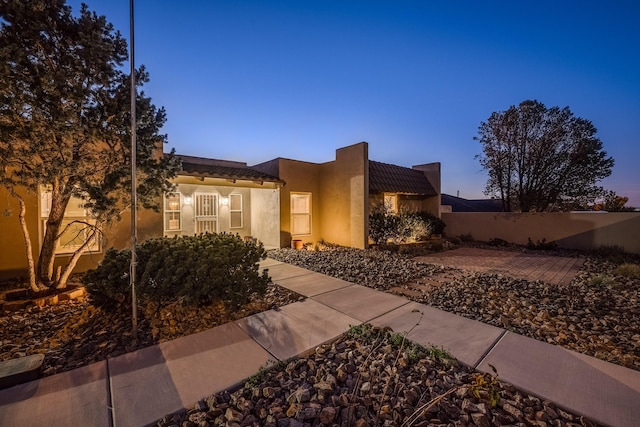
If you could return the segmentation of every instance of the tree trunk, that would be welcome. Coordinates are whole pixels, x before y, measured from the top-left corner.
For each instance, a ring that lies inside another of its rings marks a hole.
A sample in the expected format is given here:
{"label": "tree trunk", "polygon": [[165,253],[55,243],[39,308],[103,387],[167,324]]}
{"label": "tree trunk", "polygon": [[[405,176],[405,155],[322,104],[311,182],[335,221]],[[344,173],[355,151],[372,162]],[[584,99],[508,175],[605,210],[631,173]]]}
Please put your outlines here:
{"label": "tree trunk", "polygon": [[34,292],[38,292],[41,290],[38,286],[36,280],[35,267],[30,236],[26,221],[26,205],[23,198],[16,193],[13,188],[9,188],[9,193],[19,201],[20,209],[18,216],[25,242],[25,249],[27,258],[29,279],[29,287]]}
{"label": "tree trunk", "polygon": [[98,224],[97,224],[91,228],[93,228],[91,233],[82,246],[75,251],[60,275],[56,278],[55,287],[58,289],[62,289],[66,287],[68,279],[76,265],[80,257],[85,253],[87,249],[99,232]]}
{"label": "tree trunk", "polygon": [[56,245],[58,241],[61,226],[70,196],[63,195],[58,184],[54,184],[52,189],[51,208],[46,224],[46,228],[39,256],[37,270],[37,280],[48,288],[55,287],[54,269]]}

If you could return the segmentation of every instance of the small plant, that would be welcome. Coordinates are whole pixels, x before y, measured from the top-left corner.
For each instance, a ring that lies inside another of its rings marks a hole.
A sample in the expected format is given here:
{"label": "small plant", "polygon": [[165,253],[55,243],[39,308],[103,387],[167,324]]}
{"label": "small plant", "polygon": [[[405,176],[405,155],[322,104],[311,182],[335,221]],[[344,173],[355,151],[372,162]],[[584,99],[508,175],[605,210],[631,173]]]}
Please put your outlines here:
{"label": "small plant", "polygon": [[541,240],[539,240],[534,243],[531,239],[532,238],[528,238],[527,248],[533,250],[555,250],[558,248],[557,243],[553,241],[547,242],[545,238]]}
{"label": "small plant", "polygon": [[468,233],[464,234],[458,235],[461,242],[469,243],[474,241],[474,239],[471,233]]}
{"label": "small plant", "polygon": [[624,263],[620,265],[615,269],[615,274],[622,276],[626,278],[640,280],[640,265],[631,263]]}
{"label": "small plant", "polygon": [[482,394],[486,393],[490,404],[492,408],[496,407],[500,400],[498,376],[497,370],[493,365],[489,364],[489,367],[493,370],[493,375],[490,373],[473,373],[473,380],[471,384],[471,391],[477,399],[482,399]]}
{"label": "small plant", "polygon": [[245,383],[244,388],[254,388],[260,385],[267,377],[271,370],[277,370],[287,366],[292,359],[288,359],[275,362],[270,360],[259,368],[258,372],[248,378]]}

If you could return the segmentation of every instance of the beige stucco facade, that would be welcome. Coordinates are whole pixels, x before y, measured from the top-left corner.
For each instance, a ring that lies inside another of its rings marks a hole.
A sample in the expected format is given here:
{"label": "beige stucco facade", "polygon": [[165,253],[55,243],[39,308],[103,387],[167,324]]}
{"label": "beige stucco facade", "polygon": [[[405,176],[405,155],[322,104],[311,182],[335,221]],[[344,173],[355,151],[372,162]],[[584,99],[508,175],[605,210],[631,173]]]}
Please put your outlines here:
{"label": "beige stucco facade", "polygon": [[[336,150],[336,160],[324,163],[316,163],[280,158],[253,167],[278,177],[287,183],[281,188],[280,203],[280,246],[285,247],[289,246],[292,240],[300,240],[306,243],[313,243],[321,240],[350,247],[363,248],[367,246],[368,225],[368,145],[364,142]],[[302,234],[296,233],[292,226],[292,213],[291,195],[310,195],[310,232]]]}
{"label": "beige stucco facade", "polygon": [[[18,218],[19,206],[17,199],[11,196],[4,187],[0,187],[0,247],[2,247],[0,258],[0,280],[26,276],[28,267],[25,242]],[[102,260],[106,248],[112,247],[120,249],[128,247],[130,243],[130,210],[122,212],[122,220],[104,228],[99,250],[88,252],[80,258],[74,271],[81,272],[94,267]],[[17,192],[24,198],[26,205],[26,221],[32,245],[33,262],[37,262],[39,250],[44,233],[45,219],[41,215],[41,199],[36,191],[28,191],[24,188],[18,188]],[[162,234],[162,214],[151,210],[142,209],[138,213],[138,225],[137,234],[140,241]],[[61,254],[56,256],[55,268],[61,265],[66,265],[69,259],[70,254]]]}
{"label": "beige stucco facade", "polygon": [[[257,183],[252,181],[238,180],[231,181],[224,179],[216,178],[185,176],[178,176],[174,181],[176,185],[175,192],[180,194],[180,222],[179,229],[172,230],[167,224],[168,219],[164,218],[162,234],[169,237],[177,235],[193,235],[203,231],[237,234],[241,236],[254,238],[263,243],[266,248],[272,248],[279,247],[279,226],[278,222],[280,207],[280,194],[279,185],[272,183]],[[203,218],[198,215],[198,206],[199,200],[204,200],[208,203],[215,203],[209,218]],[[240,206],[239,211],[230,199],[237,196]],[[234,219],[234,224],[231,219],[233,207],[241,220]]]}

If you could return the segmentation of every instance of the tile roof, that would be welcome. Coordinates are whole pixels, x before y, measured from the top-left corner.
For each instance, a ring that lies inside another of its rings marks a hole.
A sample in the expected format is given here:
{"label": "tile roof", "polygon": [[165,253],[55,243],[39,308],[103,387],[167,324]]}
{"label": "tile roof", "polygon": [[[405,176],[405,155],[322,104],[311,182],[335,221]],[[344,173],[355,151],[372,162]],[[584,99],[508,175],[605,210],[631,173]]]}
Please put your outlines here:
{"label": "tile roof", "polygon": [[423,172],[418,170],[374,161],[369,161],[369,180],[370,192],[387,192],[433,196],[437,195],[437,192],[428,180]]}
{"label": "tile roof", "polygon": [[182,170],[179,175],[214,178],[219,178],[233,180],[244,180],[258,182],[270,182],[284,184],[284,181],[278,178],[251,168],[244,163],[213,159],[209,159],[183,155],[177,155],[182,161]]}
{"label": "tile roof", "polygon": [[473,200],[461,198],[446,194],[441,194],[441,205],[450,205],[452,208],[452,212],[503,212],[501,200],[496,199],[477,199]]}

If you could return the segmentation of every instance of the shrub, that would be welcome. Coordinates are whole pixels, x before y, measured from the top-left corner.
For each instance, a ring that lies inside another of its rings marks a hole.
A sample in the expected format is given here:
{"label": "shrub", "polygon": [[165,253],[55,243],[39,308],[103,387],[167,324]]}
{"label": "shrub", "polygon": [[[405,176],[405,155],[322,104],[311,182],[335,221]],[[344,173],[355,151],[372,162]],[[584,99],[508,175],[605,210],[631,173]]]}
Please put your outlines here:
{"label": "shrub", "polygon": [[398,238],[401,242],[415,242],[427,240],[431,236],[432,232],[430,223],[423,220],[419,214],[411,212],[406,212],[398,215],[398,226],[397,230]]}
{"label": "shrub", "polygon": [[554,250],[558,248],[557,244],[553,241],[547,242],[545,238],[541,240],[539,240],[534,243],[531,239],[532,238],[528,238],[527,248],[533,250]]}
{"label": "shrub", "polygon": [[393,213],[383,206],[379,206],[373,209],[369,217],[369,236],[376,244],[381,245],[387,243],[390,239],[394,242],[417,242],[426,240],[434,234],[442,234],[444,230],[445,224],[441,219],[429,212],[402,212],[398,214]]}
{"label": "shrub", "polygon": [[623,263],[616,268],[615,273],[626,278],[633,279],[640,279],[640,265],[631,263]]}
{"label": "shrub", "polygon": [[474,239],[471,233],[467,233],[465,234],[461,234],[459,237],[460,241],[468,243],[469,242],[473,242],[474,240]]}
{"label": "shrub", "polygon": [[373,242],[379,245],[384,244],[390,239],[395,241],[398,237],[398,232],[399,218],[388,210],[384,205],[379,205],[373,209],[369,216],[369,236]]}
{"label": "shrub", "polygon": [[[237,306],[248,301],[253,293],[264,293],[270,279],[265,271],[260,275],[257,262],[267,257],[263,245],[243,241],[239,236],[224,233],[216,234],[205,233],[197,236],[149,239],[137,247],[136,292],[141,301],[168,302],[180,300],[187,304],[209,304],[218,299],[232,306]],[[111,249],[97,268],[88,272],[83,279],[93,304],[107,308],[114,308],[123,302],[129,301],[129,280],[130,250],[119,251]]]}

